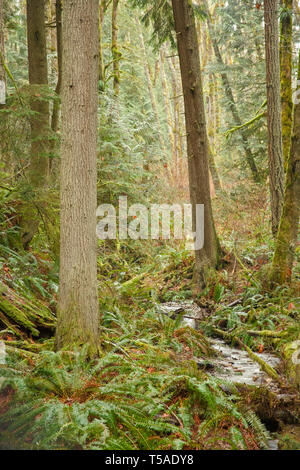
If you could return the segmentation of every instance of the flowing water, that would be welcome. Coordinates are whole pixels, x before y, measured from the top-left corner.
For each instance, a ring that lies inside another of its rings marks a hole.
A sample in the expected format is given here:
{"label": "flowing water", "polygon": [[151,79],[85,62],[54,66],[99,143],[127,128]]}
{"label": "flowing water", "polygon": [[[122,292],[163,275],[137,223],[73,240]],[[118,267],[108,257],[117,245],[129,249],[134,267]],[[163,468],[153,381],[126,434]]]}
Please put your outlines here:
{"label": "flowing water", "polygon": [[[213,349],[215,350],[216,355],[208,360],[199,359],[198,364],[199,368],[202,368],[212,375],[224,381],[222,388],[227,391],[228,383],[241,384],[248,386],[263,387],[274,393],[280,402],[283,409],[281,415],[284,422],[287,413],[286,406],[287,403],[293,403],[295,396],[286,395],[280,390],[280,386],[262,370],[259,364],[251,359],[246,351],[231,346],[221,339],[211,338],[209,340]],[[204,320],[207,315],[202,309],[192,302],[169,302],[158,306],[158,312],[174,319],[179,315],[184,315],[182,318],[182,323],[196,329],[198,320]],[[280,366],[281,360],[276,355],[269,353],[256,353],[264,362],[271,366],[276,370]],[[279,429],[282,435],[287,432],[293,436],[300,436],[300,426],[297,424],[285,423],[288,425]],[[269,450],[278,450],[279,439],[275,439],[269,442]]]}

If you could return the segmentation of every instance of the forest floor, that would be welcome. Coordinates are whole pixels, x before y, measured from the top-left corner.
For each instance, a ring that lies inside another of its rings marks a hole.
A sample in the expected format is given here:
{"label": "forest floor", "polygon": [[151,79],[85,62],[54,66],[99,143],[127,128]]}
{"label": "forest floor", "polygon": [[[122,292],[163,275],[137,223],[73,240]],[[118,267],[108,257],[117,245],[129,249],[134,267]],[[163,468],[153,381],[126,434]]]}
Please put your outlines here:
{"label": "forest floor", "polygon": [[[300,449],[300,396],[288,377],[284,351],[287,345],[299,338],[300,292],[300,254],[298,246],[293,284],[270,291],[265,281],[273,250],[273,242],[270,231],[267,195],[256,187],[247,187],[242,183],[233,187],[227,187],[227,197],[215,198],[215,216],[224,254],[220,270],[209,274],[206,289],[195,299],[192,295],[193,257],[177,242],[157,242],[147,247],[141,242],[119,245],[114,242],[102,243],[98,262],[101,326],[101,358],[89,361],[86,350],[55,353],[53,338],[58,285],[57,268],[46,249],[20,254],[0,245],[0,262],[2,266],[0,313],[0,341],[4,341],[6,356],[2,350],[0,409],[0,448],[77,449]],[[257,358],[264,359],[258,367]]]}

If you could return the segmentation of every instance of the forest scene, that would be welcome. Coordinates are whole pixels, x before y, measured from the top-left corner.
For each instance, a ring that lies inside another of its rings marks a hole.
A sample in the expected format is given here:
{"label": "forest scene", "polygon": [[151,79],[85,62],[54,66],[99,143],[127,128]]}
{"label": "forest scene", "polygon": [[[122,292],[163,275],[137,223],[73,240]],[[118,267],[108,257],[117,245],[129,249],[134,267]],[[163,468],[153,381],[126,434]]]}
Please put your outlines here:
{"label": "forest scene", "polygon": [[138,451],[183,452],[187,461],[193,451],[300,451],[300,249],[299,226],[300,204],[300,2],[296,0],[0,0],[0,450],[103,451]]}

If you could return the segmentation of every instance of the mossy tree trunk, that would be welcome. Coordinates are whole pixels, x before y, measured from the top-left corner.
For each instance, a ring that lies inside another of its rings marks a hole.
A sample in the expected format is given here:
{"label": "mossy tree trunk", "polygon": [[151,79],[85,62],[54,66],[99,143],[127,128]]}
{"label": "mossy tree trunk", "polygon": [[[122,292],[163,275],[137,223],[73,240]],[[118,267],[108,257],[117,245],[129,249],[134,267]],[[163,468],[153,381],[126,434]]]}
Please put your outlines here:
{"label": "mossy tree trunk", "polygon": [[[272,265],[271,278],[271,282],[277,284],[282,284],[291,280],[294,256],[298,233],[300,209],[300,103],[294,104],[294,114],[291,146],[290,155],[288,161],[286,180],[285,194],[282,214],[278,232]],[[299,61],[298,80],[300,80],[300,54]]]}
{"label": "mossy tree trunk", "polygon": [[179,86],[178,79],[178,75],[177,71],[178,69],[177,65],[177,61],[175,57],[171,57],[169,63],[171,75],[172,92],[173,114],[173,129],[174,143],[173,166],[173,175],[174,179],[178,181],[179,173],[180,146],[180,141],[179,137],[181,132],[179,120],[180,108],[180,98],[182,94],[182,87]]}
{"label": "mossy tree trunk", "polygon": [[38,229],[40,217],[38,208],[42,193],[47,184],[49,172],[50,122],[50,116],[49,101],[45,99],[48,83],[48,69],[45,20],[46,16],[46,0],[27,0],[26,4],[27,10],[27,30],[28,52],[28,65],[30,92],[30,103],[32,114],[30,118],[31,134],[30,167],[27,173],[27,177],[31,192],[30,203],[24,206],[23,211],[21,224],[22,230],[22,240],[24,247],[27,247]]}
{"label": "mossy tree trunk", "polygon": [[60,285],[56,339],[56,349],[70,348],[87,344],[94,353],[98,346],[99,316],[98,312],[97,273],[96,209],[97,203],[97,123],[99,60],[99,0],[63,0],[63,49],[62,114],[61,177],[61,222],[60,255]]}
{"label": "mossy tree trunk", "polygon": [[[60,109],[60,101],[62,78],[62,0],[56,0],[55,3],[56,32],[56,39],[57,61],[57,82],[55,91],[56,97],[54,101],[51,119],[51,129],[55,135],[58,131],[59,127]],[[56,145],[57,141],[53,139],[51,147],[50,164],[50,171],[52,167],[53,159],[55,156]]]}
{"label": "mossy tree trunk", "polygon": [[220,250],[219,244],[215,229],[212,211],[209,182],[208,146],[204,103],[198,42],[193,8],[189,0],[172,0],[175,25],[180,63],[185,109],[187,143],[188,165],[191,202],[193,206],[193,221],[195,230],[195,212],[196,204],[204,204],[204,227],[205,237],[203,249],[195,250],[195,292],[199,291],[205,283],[205,272],[207,267],[216,267],[218,263]]}
{"label": "mossy tree trunk", "polygon": [[165,50],[161,48],[160,55],[160,68],[162,88],[163,93],[165,113],[167,122],[167,126],[168,130],[170,147],[172,154],[172,158],[175,163],[176,159],[176,144],[173,130],[172,113],[170,107],[170,93],[166,74],[165,67]]}
{"label": "mossy tree trunk", "polygon": [[180,79],[179,62],[176,55],[170,56],[168,61],[171,80],[172,93],[171,100],[173,104],[172,108],[173,124],[174,147],[173,162],[174,162],[172,174],[177,184],[182,187],[184,184],[184,179],[183,175],[185,155],[186,153],[184,139],[185,131],[184,129],[185,125],[183,122],[182,116],[184,113],[184,107],[182,87],[181,83],[178,80],[178,73]]}
{"label": "mossy tree trunk", "polygon": [[[61,95],[62,73],[62,0],[56,0],[55,5],[56,30],[56,40],[57,62],[57,82],[55,91],[57,98]],[[58,130],[60,103],[59,99],[55,100],[53,109],[52,116],[51,124],[52,130],[56,132]]]}
{"label": "mossy tree trunk", "polygon": [[104,89],[105,83],[105,70],[104,66],[103,49],[103,26],[104,16],[107,9],[107,0],[100,0],[99,9],[99,62],[99,79],[101,83],[102,89]]}
{"label": "mossy tree trunk", "polygon": [[276,236],[281,216],[284,192],[284,178],[283,161],[282,138],[281,107],[280,80],[279,36],[278,15],[278,0],[264,0],[265,37],[266,63],[267,108],[268,134],[269,179],[270,183],[271,209],[271,219],[273,236]]}
{"label": "mossy tree trunk", "polygon": [[116,97],[119,95],[120,87],[120,64],[121,54],[118,48],[118,12],[119,0],[113,0],[112,9],[112,37],[111,48],[113,63],[113,85],[114,93]]}
{"label": "mossy tree trunk", "polygon": [[48,68],[47,55],[46,32],[45,20],[46,16],[46,0],[27,0],[27,30],[29,81],[31,93],[31,109],[34,113],[31,119],[31,158],[29,175],[30,181],[34,188],[38,188],[46,185],[48,174],[48,167],[49,125],[49,102],[44,99],[43,92],[48,85]]}
{"label": "mossy tree trunk", "polygon": [[281,0],[282,10],[280,20],[280,62],[281,84],[282,123],[283,154],[285,169],[287,168],[291,142],[292,122],[293,103],[292,102],[292,69],[293,25],[293,0]]}

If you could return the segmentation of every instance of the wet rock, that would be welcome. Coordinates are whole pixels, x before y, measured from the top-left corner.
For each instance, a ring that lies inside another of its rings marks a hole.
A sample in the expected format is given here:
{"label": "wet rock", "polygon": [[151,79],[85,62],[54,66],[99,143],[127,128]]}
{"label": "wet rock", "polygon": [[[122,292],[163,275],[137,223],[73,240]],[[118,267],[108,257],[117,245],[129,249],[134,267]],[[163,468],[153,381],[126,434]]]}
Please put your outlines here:
{"label": "wet rock", "polygon": [[158,305],[158,312],[168,316],[172,319],[175,320],[179,315],[183,315],[182,322],[183,325],[188,326],[192,328],[197,329],[197,320],[201,320],[206,316],[206,312],[201,309],[196,303],[187,301],[185,302],[170,302]]}

